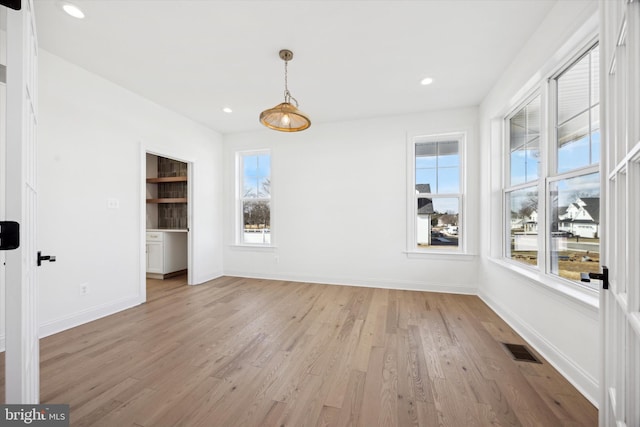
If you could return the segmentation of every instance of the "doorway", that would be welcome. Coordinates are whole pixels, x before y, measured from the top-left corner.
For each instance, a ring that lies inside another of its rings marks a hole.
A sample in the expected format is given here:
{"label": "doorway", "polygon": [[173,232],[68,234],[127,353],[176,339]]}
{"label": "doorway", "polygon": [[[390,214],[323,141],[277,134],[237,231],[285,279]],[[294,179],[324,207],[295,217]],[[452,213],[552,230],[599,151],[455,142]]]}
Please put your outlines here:
{"label": "doorway", "polygon": [[155,153],[145,152],[145,161],[145,277],[146,301],[151,301],[171,293],[177,288],[189,284],[190,260],[190,229],[189,225],[190,211],[189,199],[190,191],[190,163]]}

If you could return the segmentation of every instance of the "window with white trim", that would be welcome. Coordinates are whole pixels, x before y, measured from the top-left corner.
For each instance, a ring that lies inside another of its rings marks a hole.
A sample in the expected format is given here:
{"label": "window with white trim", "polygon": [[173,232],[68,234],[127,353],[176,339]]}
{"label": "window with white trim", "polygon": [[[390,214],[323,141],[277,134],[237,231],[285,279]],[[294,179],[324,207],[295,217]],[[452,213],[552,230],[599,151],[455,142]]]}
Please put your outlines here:
{"label": "window with white trim", "polygon": [[451,134],[449,135],[419,136],[412,139],[413,165],[413,179],[410,185],[409,192],[411,219],[409,250],[426,251],[463,251],[462,209],[463,203],[463,149],[465,138],[464,134]]}
{"label": "window with white trim", "polygon": [[599,172],[600,150],[599,101],[599,46],[595,45],[551,80],[551,90],[556,100],[553,118],[555,140],[552,161],[555,165],[551,169],[547,192],[549,210],[550,214],[548,239],[551,243],[549,251],[549,269],[551,274],[580,283],[582,273],[599,272],[600,240],[600,177]]}
{"label": "window with white trim", "polygon": [[599,212],[600,200],[599,156],[600,148],[599,115],[599,47],[595,43],[545,82],[548,86],[542,87],[506,117],[506,171],[504,179],[505,234],[504,257],[510,260],[559,278],[581,283],[581,273],[595,272],[599,270],[600,236]]}
{"label": "window with white trim", "polygon": [[509,140],[508,153],[508,174],[504,200],[507,211],[506,219],[508,231],[505,252],[505,257],[533,266],[537,266],[538,260],[538,203],[540,167],[541,117],[540,113],[541,105],[541,96],[537,94],[508,117]]}
{"label": "window with white trim", "polygon": [[272,241],[271,228],[271,158],[270,151],[262,151],[242,152],[237,154],[237,201],[238,235],[237,240],[238,244],[270,246]]}

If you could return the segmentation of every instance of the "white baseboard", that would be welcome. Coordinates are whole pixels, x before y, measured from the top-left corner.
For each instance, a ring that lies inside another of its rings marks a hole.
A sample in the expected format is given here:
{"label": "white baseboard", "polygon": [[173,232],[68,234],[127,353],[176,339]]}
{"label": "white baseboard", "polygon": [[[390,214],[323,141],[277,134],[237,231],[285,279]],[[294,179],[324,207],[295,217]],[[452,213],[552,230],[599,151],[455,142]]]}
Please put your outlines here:
{"label": "white baseboard", "polygon": [[39,329],[40,339],[63,331],[116,313],[138,305],[144,302],[138,296],[125,298],[101,305],[88,308],[41,324]]}
{"label": "white baseboard", "polygon": [[478,296],[494,311],[520,335],[562,375],[598,409],[599,403],[599,381],[575,363],[554,345],[522,319],[515,313],[499,304],[488,295],[483,292],[479,292]]}
{"label": "white baseboard", "polygon": [[292,274],[253,274],[245,272],[235,271],[225,271],[225,276],[243,277],[261,279],[278,280],[311,283],[363,287],[417,291],[440,292],[447,293],[476,295],[478,291],[477,286],[458,284],[441,284],[412,281],[369,279],[320,277]]}

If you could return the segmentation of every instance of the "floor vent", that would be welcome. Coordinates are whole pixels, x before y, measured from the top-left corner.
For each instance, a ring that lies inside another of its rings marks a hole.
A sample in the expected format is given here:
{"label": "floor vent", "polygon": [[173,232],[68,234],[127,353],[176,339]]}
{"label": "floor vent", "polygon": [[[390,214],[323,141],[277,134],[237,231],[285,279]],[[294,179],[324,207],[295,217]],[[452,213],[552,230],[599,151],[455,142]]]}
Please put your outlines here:
{"label": "floor vent", "polygon": [[542,362],[535,357],[527,348],[526,346],[518,344],[514,344],[502,343],[516,361],[523,361],[528,362],[537,363],[541,364]]}

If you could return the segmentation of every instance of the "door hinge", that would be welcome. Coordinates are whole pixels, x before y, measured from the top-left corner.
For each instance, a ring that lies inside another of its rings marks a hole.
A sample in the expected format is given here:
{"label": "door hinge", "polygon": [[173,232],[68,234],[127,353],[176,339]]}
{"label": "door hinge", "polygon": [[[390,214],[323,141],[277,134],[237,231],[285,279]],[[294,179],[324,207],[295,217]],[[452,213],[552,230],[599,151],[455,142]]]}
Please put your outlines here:
{"label": "door hinge", "polygon": [[18,248],[20,244],[20,227],[18,222],[12,221],[0,221],[0,250],[13,250]]}

